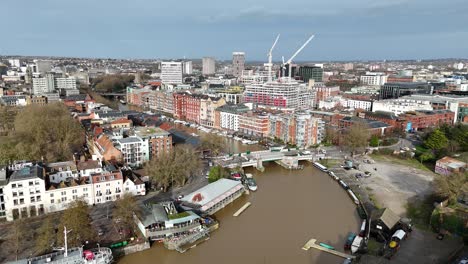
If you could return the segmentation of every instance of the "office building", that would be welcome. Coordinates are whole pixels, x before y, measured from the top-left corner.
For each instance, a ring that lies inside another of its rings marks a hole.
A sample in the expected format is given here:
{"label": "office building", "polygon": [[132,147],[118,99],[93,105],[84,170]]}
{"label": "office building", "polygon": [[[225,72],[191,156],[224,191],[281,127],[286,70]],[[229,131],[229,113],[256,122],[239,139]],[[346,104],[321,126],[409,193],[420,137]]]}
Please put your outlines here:
{"label": "office building", "polygon": [[245,53],[243,52],[233,52],[232,66],[233,68],[233,76],[238,77],[240,77],[243,71],[244,71],[245,63]]}
{"label": "office building", "polygon": [[402,96],[416,94],[432,94],[432,87],[429,83],[423,82],[416,82],[412,83],[406,82],[400,82],[396,83],[386,83],[381,87],[380,94],[380,99],[394,99],[398,98]]}
{"label": "office building", "polygon": [[[323,67],[315,66],[301,66],[299,69],[297,76],[300,76],[303,81],[307,83],[312,79],[316,82],[322,82],[323,80]],[[290,75],[293,76],[295,75]]]}
{"label": "office building", "polygon": [[384,73],[378,72],[367,72],[366,74],[361,76],[360,79],[361,84],[368,85],[377,86],[384,85],[387,81],[388,76]]}
{"label": "office building", "polygon": [[226,104],[216,109],[215,114],[215,122],[214,127],[217,129],[223,129],[231,131],[239,131],[239,116],[249,111],[248,107],[242,104],[236,105],[230,104]]}
{"label": "office building", "polygon": [[41,73],[39,74],[44,75],[48,72],[51,71],[52,67],[52,63],[51,61],[43,60],[37,60],[36,62],[35,60],[35,65],[33,66],[35,74],[36,73]]}
{"label": "office building", "polygon": [[214,58],[210,57],[203,57],[202,62],[202,74],[206,76],[209,75],[214,75],[215,73],[216,67],[216,63]]}
{"label": "office building", "polygon": [[161,81],[165,84],[181,84],[183,83],[182,78],[182,62],[179,62],[171,61],[169,62],[161,62]]}
{"label": "office building", "polygon": [[53,73],[46,73],[44,78],[32,78],[33,86],[33,94],[40,95],[53,92],[56,90],[74,90],[78,91],[76,83],[76,77],[60,78],[56,78]]}

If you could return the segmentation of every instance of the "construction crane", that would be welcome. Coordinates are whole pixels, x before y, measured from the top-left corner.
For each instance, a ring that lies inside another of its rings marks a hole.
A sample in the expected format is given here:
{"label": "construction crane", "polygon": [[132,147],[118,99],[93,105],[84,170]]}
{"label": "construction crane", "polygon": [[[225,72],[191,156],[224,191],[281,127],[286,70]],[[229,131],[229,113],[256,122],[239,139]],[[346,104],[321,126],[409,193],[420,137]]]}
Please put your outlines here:
{"label": "construction crane", "polygon": [[295,52],[289,60],[284,63],[283,61],[283,67],[286,67],[284,66],[289,65],[288,69],[288,73],[289,81],[291,78],[291,63],[292,61],[305,47],[315,36],[316,35],[311,35],[307,41]]}
{"label": "construction crane", "polygon": [[272,81],[272,65],[273,67],[272,60],[272,52],[278,41],[280,36],[280,34],[278,34],[271,48],[268,53],[268,63],[265,63],[264,66],[266,66],[268,70],[268,80],[269,82]]}

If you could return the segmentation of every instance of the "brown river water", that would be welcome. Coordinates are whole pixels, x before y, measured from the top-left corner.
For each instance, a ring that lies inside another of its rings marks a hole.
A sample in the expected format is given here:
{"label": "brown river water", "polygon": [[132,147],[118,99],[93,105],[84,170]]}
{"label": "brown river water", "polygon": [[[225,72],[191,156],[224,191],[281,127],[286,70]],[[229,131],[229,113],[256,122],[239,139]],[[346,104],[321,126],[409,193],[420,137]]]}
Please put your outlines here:
{"label": "brown river water", "polygon": [[[292,171],[286,170],[274,163],[265,163],[265,172],[260,172],[250,168],[246,171],[253,173],[258,185],[258,190],[240,198],[216,214],[220,224],[220,228],[212,233],[210,239],[183,254],[165,249],[162,244],[154,244],[151,249],[126,256],[118,261],[123,264],[134,263],[182,264],[195,263],[206,264],[217,263],[236,264],[241,263],[245,264],[270,263],[274,264],[331,263],[342,263],[343,259],[312,248],[307,251],[302,250],[302,246],[311,238],[315,238],[319,241],[333,246],[341,252],[348,232],[358,232],[360,221],[354,204],[337,182],[308,163],[304,162],[304,170]],[[234,213],[247,202],[253,203],[239,217],[233,217]]]}

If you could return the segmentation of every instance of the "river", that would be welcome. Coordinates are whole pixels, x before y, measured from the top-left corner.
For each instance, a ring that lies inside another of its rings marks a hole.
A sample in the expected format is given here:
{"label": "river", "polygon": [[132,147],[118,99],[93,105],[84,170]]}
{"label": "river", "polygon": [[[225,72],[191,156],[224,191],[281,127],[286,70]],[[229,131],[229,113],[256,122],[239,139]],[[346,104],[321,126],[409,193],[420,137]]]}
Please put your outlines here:
{"label": "river", "polygon": [[[341,251],[349,231],[358,232],[360,221],[353,203],[338,183],[306,162],[304,170],[294,171],[286,170],[274,163],[265,163],[266,171],[262,173],[253,169],[247,169],[247,172],[253,173],[258,185],[258,191],[243,196],[227,207],[217,213],[216,217],[220,223],[220,228],[211,234],[210,239],[183,254],[165,249],[161,244],[154,244],[151,249],[126,256],[118,262],[124,264],[128,263],[195,264],[224,263],[228,264],[273,263],[283,264],[288,263],[295,264],[308,263],[342,263],[343,259],[314,249],[307,251],[300,249],[311,237],[331,245]],[[233,213],[248,201],[253,204],[238,217],[232,217]]]}

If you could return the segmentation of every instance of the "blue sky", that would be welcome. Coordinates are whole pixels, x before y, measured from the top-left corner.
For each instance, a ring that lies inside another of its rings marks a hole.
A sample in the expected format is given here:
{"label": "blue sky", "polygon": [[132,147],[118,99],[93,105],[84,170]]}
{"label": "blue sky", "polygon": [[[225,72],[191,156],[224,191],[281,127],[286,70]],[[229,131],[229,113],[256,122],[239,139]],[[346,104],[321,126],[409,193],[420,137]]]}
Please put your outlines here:
{"label": "blue sky", "polygon": [[201,0],[197,1],[179,0],[22,0],[0,0],[1,31],[0,54],[39,55],[87,57],[136,58],[199,58],[212,55],[218,59],[230,59],[232,51],[245,51],[248,60],[266,60],[266,54],[277,34],[282,33],[273,57],[279,61],[283,55],[287,60],[310,34],[317,35],[295,60],[304,60],[417,59],[459,57],[468,58],[468,0],[304,0],[293,1],[277,0]]}

